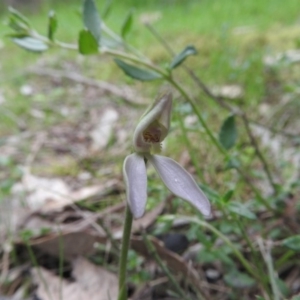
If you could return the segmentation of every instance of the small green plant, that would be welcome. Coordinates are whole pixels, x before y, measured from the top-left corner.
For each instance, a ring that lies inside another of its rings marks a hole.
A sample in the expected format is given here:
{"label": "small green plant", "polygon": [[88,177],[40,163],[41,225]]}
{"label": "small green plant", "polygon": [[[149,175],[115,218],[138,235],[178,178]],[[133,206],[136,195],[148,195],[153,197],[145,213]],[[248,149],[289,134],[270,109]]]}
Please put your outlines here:
{"label": "small green plant", "polygon": [[[133,80],[166,82],[174,91],[178,100],[174,105],[176,116],[176,127],[180,132],[196,172],[202,183],[200,188],[189,174],[171,158],[153,154],[168,133],[170,125],[170,116],[172,105],[171,94],[167,93],[159,97],[141,119],[136,128],[133,139],[134,153],[126,157],[124,164],[124,176],[127,186],[127,199],[129,207],[126,212],[119,272],[119,300],[126,300],[126,276],[132,217],[139,218],[144,214],[147,200],[147,187],[146,162],[153,164],[158,174],[171,192],[193,204],[200,212],[207,216],[211,213],[210,202],[221,217],[210,222],[203,220],[201,216],[187,218],[192,223],[189,233],[191,239],[199,240],[205,245],[198,258],[202,263],[208,263],[214,260],[220,260],[228,270],[224,280],[227,285],[236,288],[249,288],[256,285],[261,296],[257,299],[276,300],[282,299],[283,292],[276,286],[277,279],[277,270],[299,251],[299,235],[291,234],[290,228],[283,222],[284,231],[275,232],[265,227],[264,219],[260,220],[260,214],[266,214],[272,221],[279,216],[285,218],[283,210],[279,205],[283,203],[288,192],[294,191],[295,185],[277,180],[281,174],[271,164],[254,133],[251,125],[264,126],[252,119],[238,104],[229,103],[223,96],[219,96],[212,92],[196,73],[184,64],[188,58],[197,54],[196,46],[188,45],[178,53],[174,53],[171,47],[161,38],[150,24],[145,25],[160,41],[172,57],[162,66],[154,62],[128,43],[127,37],[133,26],[131,10],[126,16],[119,35],[112,31],[100,16],[93,0],[84,0],[82,13],[83,28],[78,32],[78,44],[70,44],[57,39],[57,32],[59,28],[59,20],[53,11],[49,12],[47,35],[41,35],[31,24],[29,20],[14,9],[10,9],[9,26],[14,30],[9,36],[15,44],[27,50],[40,53],[55,47],[76,51],[83,55],[107,55],[113,58],[114,64]],[[207,185],[201,164],[205,165],[194,152],[198,150],[190,137],[191,133],[197,137],[197,143],[205,143],[207,148],[220,163],[222,172],[233,173],[237,179],[233,184],[222,181],[218,188],[212,188]],[[220,118],[225,121],[220,124],[209,122],[197,98],[190,94],[190,89],[176,75],[180,66],[199,90],[219,108]],[[258,233],[267,241],[275,236],[279,239],[277,246],[290,248],[287,254],[281,254],[277,261],[270,259],[272,253],[267,251],[266,245],[255,238]],[[233,65],[231,52],[229,61],[225,53],[220,60],[226,60],[226,65],[231,71],[232,77],[237,77],[252,64],[261,67],[260,57],[246,62],[237,71]],[[188,115],[196,116],[196,124],[188,127],[183,120]],[[256,182],[261,180],[271,191],[267,194]],[[177,216],[166,216],[164,223],[169,225]],[[233,266],[235,257],[240,267]],[[218,63],[214,68],[220,68]],[[243,247],[248,250],[242,252]]]}

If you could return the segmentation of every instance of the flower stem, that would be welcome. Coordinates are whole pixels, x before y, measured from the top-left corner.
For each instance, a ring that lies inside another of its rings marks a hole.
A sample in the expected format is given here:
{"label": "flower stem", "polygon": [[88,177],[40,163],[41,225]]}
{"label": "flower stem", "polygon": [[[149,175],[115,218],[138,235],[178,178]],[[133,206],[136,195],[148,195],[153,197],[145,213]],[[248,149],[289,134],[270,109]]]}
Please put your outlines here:
{"label": "flower stem", "polygon": [[132,224],[132,220],[133,220],[131,212],[127,204],[126,208],[125,217],[122,240],[121,251],[119,267],[119,291],[118,300],[127,300],[126,278],[127,264],[127,258],[130,241],[130,237]]}

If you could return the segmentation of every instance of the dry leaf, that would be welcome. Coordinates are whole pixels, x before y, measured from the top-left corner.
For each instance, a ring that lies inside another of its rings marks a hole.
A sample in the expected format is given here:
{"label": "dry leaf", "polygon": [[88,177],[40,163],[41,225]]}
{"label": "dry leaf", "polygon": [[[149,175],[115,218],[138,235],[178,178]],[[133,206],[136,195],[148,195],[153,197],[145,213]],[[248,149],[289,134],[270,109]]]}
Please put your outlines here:
{"label": "dry leaf", "polygon": [[109,108],[111,109],[107,109],[99,119],[100,119],[99,123],[97,124],[90,134],[91,137],[93,142],[92,147],[92,151],[97,151],[101,150],[106,147],[111,137],[113,131],[113,127],[117,120],[118,120],[119,116],[118,112],[116,110]]}
{"label": "dry leaf", "polygon": [[72,274],[76,281],[70,282],[64,279],[61,280],[60,278],[43,268],[33,269],[32,273],[34,281],[38,286],[36,294],[40,299],[47,300],[59,300],[57,299],[68,300],[116,300],[118,292],[118,280],[115,274],[112,273],[101,267],[96,266],[83,258],[79,258],[73,261],[73,270]]}
{"label": "dry leaf", "polygon": [[[150,211],[146,212],[144,216],[141,218],[133,221],[132,228],[132,233],[138,232],[142,229],[146,229],[154,223],[159,215],[162,213],[165,207],[165,201],[163,201],[153,209]],[[123,229],[124,228],[119,228],[113,233],[114,238],[119,239],[122,237]]]}
{"label": "dry leaf", "polygon": [[[197,289],[202,290],[201,281],[198,272],[179,255],[166,249],[161,241],[151,236],[151,241],[156,251],[159,256],[166,264],[169,269],[176,273],[182,274],[187,280],[189,282]],[[142,238],[140,237],[132,237],[131,241],[131,245],[134,250],[140,254],[146,257],[154,257],[149,252]]]}
{"label": "dry leaf", "polygon": [[212,88],[212,91],[214,95],[229,99],[241,99],[244,95],[244,91],[242,87],[238,85],[225,85],[223,86],[216,86]]}
{"label": "dry leaf", "polygon": [[43,210],[43,207],[51,206],[50,202],[51,203],[59,203],[60,206],[69,205],[72,201],[68,196],[71,192],[70,189],[65,182],[60,179],[52,179],[34,176],[28,172],[25,172],[21,182],[14,186],[14,193],[23,192],[29,193],[26,199],[26,203],[31,210]]}

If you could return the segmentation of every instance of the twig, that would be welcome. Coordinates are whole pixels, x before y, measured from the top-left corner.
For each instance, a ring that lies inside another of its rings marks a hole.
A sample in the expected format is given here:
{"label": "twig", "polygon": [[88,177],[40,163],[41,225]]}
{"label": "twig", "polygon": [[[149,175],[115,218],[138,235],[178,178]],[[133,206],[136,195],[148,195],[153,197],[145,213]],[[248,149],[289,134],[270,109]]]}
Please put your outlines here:
{"label": "twig", "polygon": [[[75,73],[59,71],[59,70],[43,68],[43,69],[34,67],[36,68],[30,68],[28,71],[31,73],[43,76],[48,76],[56,78],[64,78],[83,84],[101,89],[108,93],[113,94],[123,99],[131,104],[136,105],[144,105],[148,101],[140,96],[135,95],[133,91],[127,86],[120,88],[110,83],[98,80],[91,79]],[[139,99],[139,101],[136,100]]]}
{"label": "twig", "polygon": [[10,263],[10,247],[8,244],[4,243],[3,248],[3,252],[1,268],[0,279],[0,285],[5,282],[6,278],[7,277]]}
{"label": "twig", "polygon": [[217,229],[211,225],[207,222],[194,217],[190,217],[172,216],[173,218],[177,218],[186,219],[205,228],[206,228],[220,238],[226,245],[230,247],[233,253],[243,266],[248,273],[254,278],[256,279],[257,283],[261,286],[263,290],[267,289],[264,284],[264,283],[261,279],[261,275],[258,271],[258,270],[253,268],[253,265],[251,265],[236,246],[232,243],[228,237],[227,237]]}
{"label": "twig", "polygon": [[241,117],[245,126],[247,133],[250,139],[251,143],[254,148],[256,153],[260,160],[262,164],[269,181],[273,189],[273,191],[275,194],[277,190],[276,185],[270,171],[267,163],[261,151],[260,150],[256,140],[252,133],[251,129],[250,128],[248,119],[245,113],[241,115]]}
{"label": "twig", "polygon": [[143,237],[146,247],[151,255],[154,257],[157,263],[164,272],[168,278],[169,280],[173,285],[177,292],[182,298],[182,299],[189,300],[191,300],[190,299],[186,297],[186,294],[179,285],[174,277],[164,263],[158,254],[150,239],[148,237],[144,230],[142,232]]}
{"label": "twig", "polygon": [[276,274],[273,265],[272,258],[270,253],[271,249],[271,244],[267,242],[266,245],[264,244],[263,240],[259,237],[257,240],[260,250],[267,266],[270,280],[271,287],[273,292],[274,300],[278,300],[282,299],[282,296],[280,291],[276,282],[276,277],[275,279]]}

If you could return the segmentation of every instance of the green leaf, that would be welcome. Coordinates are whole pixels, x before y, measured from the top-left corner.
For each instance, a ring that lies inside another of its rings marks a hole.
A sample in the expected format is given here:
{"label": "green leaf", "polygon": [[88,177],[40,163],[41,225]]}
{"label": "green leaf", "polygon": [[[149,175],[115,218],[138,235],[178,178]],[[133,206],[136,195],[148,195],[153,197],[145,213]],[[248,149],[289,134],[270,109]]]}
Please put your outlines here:
{"label": "green leaf", "polygon": [[101,20],[94,1],[92,0],[86,0],[84,1],[83,12],[83,21],[85,26],[90,32],[94,37],[99,44],[101,33]]}
{"label": "green leaf", "polygon": [[232,271],[224,276],[224,280],[230,287],[243,289],[244,288],[249,288],[255,285],[255,280],[245,273],[240,272],[236,271]]}
{"label": "green leaf", "polygon": [[190,45],[191,46],[188,46],[181,52],[176,56],[175,56],[170,64],[170,68],[173,69],[179,66],[188,56],[197,54],[197,51],[194,46]]}
{"label": "green leaf", "polygon": [[16,17],[14,15],[10,15],[9,18],[8,26],[14,30],[18,33],[24,33],[28,35],[30,29],[27,24],[26,24],[21,21]]}
{"label": "green leaf", "polygon": [[225,119],[225,120],[223,123],[219,133],[219,141],[223,147],[227,150],[233,147],[237,139],[237,130],[235,122],[235,117],[236,116],[232,115]]}
{"label": "green leaf", "polygon": [[254,220],[256,219],[256,215],[247,208],[245,204],[237,202],[233,202],[233,201],[229,203],[227,207],[229,211],[236,214],[252,220]]}
{"label": "green leaf", "polygon": [[298,252],[299,250],[300,252],[300,235],[296,235],[289,237],[283,240],[282,244],[286,247],[293,250]]}
{"label": "green leaf", "polygon": [[231,199],[234,193],[234,190],[232,189],[227,192],[226,193],[223,197],[222,200],[226,203]]}
{"label": "green leaf", "polygon": [[161,78],[161,75],[156,72],[152,71],[150,71],[128,64],[123,61],[118,59],[114,59],[114,60],[119,67],[123,70],[125,74],[132,78],[142,81],[148,81],[157,79]]}
{"label": "green leaf", "polygon": [[23,24],[26,25],[27,28],[30,28],[30,24],[28,19],[18,11],[15,9],[11,7],[8,8],[10,9],[8,9],[11,16],[12,16],[17,20]]}
{"label": "green leaf", "polygon": [[275,281],[277,286],[282,294],[286,297],[289,295],[289,291],[290,292],[288,287],[284,281],[279,278],[275,278]]}
{"label": "green leaf", "polygon": [[58,24],[55,12],[54,11],[50,11],[48,15],[49,20],[48,27],[48,37],[52,42],[54,39],[54,35],[57,29]]}
{"label": "green leaf", "polygon": [[134,11],[130,10],[127,15],[123,23],[121,30],[121,35],[124,40],[125,38],[131,29],[133,22],[133,12]]}
{"label": "green leaf", "polygon": [[102,10],[101,11],[101,15],[102,19],[106,19],[109,15],[110,14],[113,2],[112,0],[106,0],[105,4]]}
{"label": "green leaf", "polygon": [[47,44],[40,40],[35,38],[29,37],[25,37],[21,38],[12,38],[12,41],[21,47],[26,49],[27,50],[35,52],[41,52],[45,51],[49,48]]}
{"label": "green leaf", "polygon": [[98,44],[95,38],[91,32],[88,30],[84,29],[80,31],[78,43],[79,43],[79,52],[84,55],[94,54],[98,52]]}
{"label": "green leaf", "polygon": [[236,169],[240,167],[240,165],[241,165],[239,160],[235,157],[229,157],[227,161],[226,160],[225,170]]}

